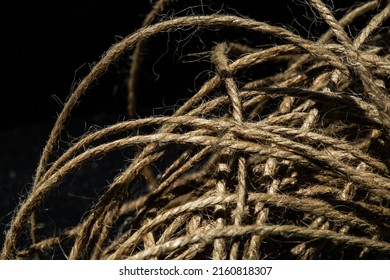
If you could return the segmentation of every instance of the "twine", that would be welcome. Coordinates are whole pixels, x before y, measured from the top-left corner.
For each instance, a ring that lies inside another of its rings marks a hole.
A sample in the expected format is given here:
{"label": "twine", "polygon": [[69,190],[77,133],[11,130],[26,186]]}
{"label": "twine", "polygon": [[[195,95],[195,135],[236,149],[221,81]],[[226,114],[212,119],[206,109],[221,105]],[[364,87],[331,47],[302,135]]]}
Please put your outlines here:
{"label": "twine", "polygon": [[[186,16],[154,22],[173,2],[158,0],[141,28],[111,47],[72,92],[57,119],[42,154],[31,191],[18,208],[9,226],[0,259],[21,259],[38,258],[59,247],[67,259],[241,259],[288,258],[293,259],[342,258],[344,253],[360,258],[390,258],[389,218],[390,214],[390,99],[388,88],[390,65],[387,38],[389,31],[381,28],[390,13],[390,5],[385,1],[369,1],[351,9],[340,19],[336,19],[330,9],[319,0],[311,0],[306,3],[324,19],[330,29],[315,42],[280,27],[243,17],[219,14]],[[190,98],[171,115],[126,120],[82,135],[61,155],[55,156],[54,149],[73,109],[87,90],[109,67],[134,47],[129,83],[129,115],[134,117],[136,109],[136,84],[141,70],[140,59],[146,40],[162,32],[175,32],[188,28],[239,28],[280,38],[283,43],[262,49],[230,42],[219,42],[206,53],[216,73]],[[57,187],[65,188],[62,182],[79,168],[93,160],[97,160],[114,151],[133,148],[139,149],[128,165],[123,160],[123,167],[79,223],[48,238],[38,235],[39,207]],[[265,61],[281,65],[279,72],[247,81],[241,74],[243,70],[250,72]],[[355,39],[351,38],[344,30],[365,14],[373,15]],[[137,182],[143,178],[149,184],[148,191],[133,197]],[[160,167],[160,175],[156,175],[153,168],[162,159],[169,159],[170,164]],[[30,237],[24,241],[24,231],[30,229]]]}

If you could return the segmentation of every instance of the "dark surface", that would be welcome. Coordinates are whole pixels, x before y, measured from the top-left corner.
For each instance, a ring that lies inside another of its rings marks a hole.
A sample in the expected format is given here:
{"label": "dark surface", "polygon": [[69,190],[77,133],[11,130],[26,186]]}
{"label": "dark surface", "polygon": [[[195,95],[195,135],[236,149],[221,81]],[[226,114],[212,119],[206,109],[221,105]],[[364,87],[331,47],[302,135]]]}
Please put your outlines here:
{"label": "dark surface", "polygon": [[[16,1],[10,1],[8,8],[1,9],[11,20],[2,25],[4,29],[2,43],[5,48],[3,64],[6,73],[3,77],[3,91],[1,96],[0,127],[0,245],[4,238],[3,233],[16,206],[30,188],[40,155],[56,117],[72,88],[88,73],[91,64],[97,61],[110,46],[138,28],[151,7],[150,1],[113,1],[99,3],[95,1],[64,1],[60,3],[51,1],[31,2],[20,3]],[[175,107],[196,90],[193,80],[199,73],[199,69],[210,69],[210,62],[179,64],[180,59],[185,59],[180,54],[201,51],[226,38],[260,46],[265,43],[272,43],[267,36],[263,38],[237,30],[222,30],[204,30],[198,36],[188,37],[190,33],[183,31],[171,35],[163,34],[152,39],[148,45],[148,53],[144,60],[139,88],[142,94],[138,98],[138,114],[143,115],[170,113],[167,109],[153,110],[153,108],[166,105]],[[71,134],[77,136],[83,133],[90,124],[107,124],[126,117],[126,78],[128,74],[129,54],[116,63],[94,86],[74,113],[70,124]],[[209,1],[181,1],[169,12],[169,16],[190,14],[194,11],[185,8],[188,3],[193,6],[193,10],[206,12],[222,10],[231,13],[238,13],[279,25],[292,25],[297,32],[305,36],[309,33],[315,36],[322,29],[312,19],[301,15],[310,14],[299,1],[271,1],[269,6],[259,9],[255,7],[255,1],[217,1],[209,5]],[[93,168],[83,174],[91,177],[95,180],[105,180],[105,173],[93,174]],[[91,185],[78,187],[89,190]],[[198,4],[202,2],[206,4],[202,9]],[[87,197],[87,192],[79,196]],[[94,181],[86,177],[85,181]],[[293,15],[302,16],[297,19]],[[176,84],[172,88],[173,80]],[[108,169],[113,167],[103,166]]]}
{"label": "dark surface", "polygon": [[[57,114],[61,111],[62,105],[75,83],[88,73],[89,65],[97,60],[108,48],[122,37],[135,31],[150,8],[148,1],[137,1],[142,4],[131,8],[122,1],[113,1],[107,4],[90,1],[64,1],[59,3],[51,1],[27,2],[12,1],[1,10],[10,20],[3,24],[2,43],[6,50],[2,60],[5,71],[2,82],[4,86],[0,104],[0,245],[4,238],[3,233],[12,216],[12,211],[30,188],[39,159],[40,154],[47,140]],[[107,115],[114,115],[119,118],[125,113],[125,92],[120,93],[120,81],[122,74],[116,76],[113,68],[100,82],[98,89],[93,94],[92,102],[85,101],[86,106],[80,106],[75,113],[75,118],[72,126],[75,132],[83,133],[85,119],[93,123],[96,119],[105,124]],[[118,67],[122,67],[119,62]]]}

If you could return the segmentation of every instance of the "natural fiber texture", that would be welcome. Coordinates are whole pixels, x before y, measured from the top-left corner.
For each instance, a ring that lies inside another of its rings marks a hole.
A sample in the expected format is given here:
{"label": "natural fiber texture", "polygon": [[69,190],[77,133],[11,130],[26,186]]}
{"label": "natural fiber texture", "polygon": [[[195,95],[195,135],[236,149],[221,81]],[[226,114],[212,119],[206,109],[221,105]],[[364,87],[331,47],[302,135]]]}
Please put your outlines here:
{"label": "natural fiber texture", "polygon": [[[111,47],[78,85],[67,101],[54,126],[42,155],[31,191],[17,210],[8,231],[1,255],[2,259],[27,259],[42,256],[59,247],[68,259],[316,259],[365,258],[388,259],[390,254],[390,96],[388,91],[390,72],[388,30],[382,25],[390,14],[390,4],[385,1],[368,1],[348,10],[342,18],[336,19],[331,10],[319,0],[311,0],[306,4],[328,24],[329,30],[314,42],[282,27],[242,17],[221,14],[185,16],[153,22],[172,2],[162,0],[157,2],[141,28]],[[136,115],[135,97],[142,98],[135,90],[141,67],[140,58],[146,40],[161,32],[175,32],[184,28],[211,28],[232,27],[277,37],[283,42],[263,49],[226,41],[217,43],[203,55],[212,62],[214,74],[200,89],[171,115],[128,120],[84,134],[57,158],[54,151],[73,109],[83,95],[100,76],[123,55],[134,48],[129,83],[129,115]],[[131,159],[123,158],[123,167],[82,217],[81,222],[50,237],[37,235],[39,220],[38,209],[58,186],[66,188],[62,183],[65,178],[90,161],[100,159],[114,151],[135,148],[139,151]],[[355,38],[351,38],[345,30],[364,14],[372,15]],[[272,62],[280,70],[261,76],[255,66]],[[31,229],[28,241],[23,240],[27,227]],[[146,182],[147,188],[140,189],[140,182]]]}

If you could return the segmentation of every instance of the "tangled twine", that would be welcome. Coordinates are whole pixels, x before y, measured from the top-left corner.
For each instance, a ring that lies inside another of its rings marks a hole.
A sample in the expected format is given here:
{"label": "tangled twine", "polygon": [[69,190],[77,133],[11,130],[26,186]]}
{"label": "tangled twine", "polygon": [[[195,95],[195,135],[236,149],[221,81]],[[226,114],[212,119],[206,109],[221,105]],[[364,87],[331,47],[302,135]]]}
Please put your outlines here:
{"label": "tangled twine", "polygon": [[[7,232],[1,259],[27,259],[41,256],[59,247],[67,259],[293,259],[336,258],[390,258],[390,98],[388,90],[390,71],[388,30],[381,27],[390,14],[390,4],[385,1],[370,1],[355,7],[338,20],[321,0],[311,0],[307,2],[325,21],[330,29],[315,42],[282,28],[247,18],[223,14],[185,16],[151,23],[172,1],[157,1],[142,28],[111,47],[69,97],[56,121],[39,163],[31,192],[18,208]],[[85,134],[60,156],[54,159],[54,149],[73,109],[85,92],[108,68],[131,48],[135,48],[129,83],[129,114],[135,114],[135,85],[140,69],[139,61],[144,41],[161,32],[174,32],[185,27],[205,28],[216,27],[234,27],[279,37],[284,43],[259,50],[239,43],[223,42],[217,44],[208,54],[216,72],[198,91],[170,116],[152,117],[128,120]],[[66,178],[89,161],[99,159],[116,150],[135,148],[139,149],[128,165],[123,160],[123,167],[78,224],[50,237],[41,237],[38,233],[38,208]],[[350,38],[344,29],[360,17],[373,11],[377,12],[355,38]],[[280,65],[280,71],[256,79],[256,66],[266,62]],[[148,191],[137,191],[139,180],[147,182]],[[22,240],[28,226],[31,232],[27,243]],[[252,73],[253,79],[247,82],[241,73]],[[169,159],[166,165],[159,164],[161,159]],[[155,175],[155,164],[159,166],[160,174]]]}

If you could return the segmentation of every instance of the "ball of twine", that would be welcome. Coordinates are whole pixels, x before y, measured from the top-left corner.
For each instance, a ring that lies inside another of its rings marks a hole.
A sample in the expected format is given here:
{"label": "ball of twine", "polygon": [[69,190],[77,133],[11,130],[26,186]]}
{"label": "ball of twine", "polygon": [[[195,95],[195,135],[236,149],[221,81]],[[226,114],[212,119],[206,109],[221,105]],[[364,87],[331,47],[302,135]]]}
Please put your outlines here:
{"label": "ball of twine", "polygon": [[[390,98],[388,90],[390,69],[388,44],[389,30],[383,29],[383,24],[390,14],[390,5],[385,1],[369,1],[350,8],[342,18],[336,19],[331,10],[319,0],[310,0],[307,4],[329,25],[329,30],[314,42],[281,27],[242,17],[222,14],[194,15],[153,21],[172,2],[162,0],[157,2],[140,29],[112,46],[96,64],[69,97],[58,117],[42,154],[31,191],[18,208],[9,227],[1,254],[2,259],[33,258],[60,247],[67,259],[261,259],[368,258],[387,259],[390,255],[390,171]],[[134,86],[140,70],[139,60],[145,40],[161,32],[175,32],[184,28],[209,28],[232,27],[280,38],[283,43],[260,49],[241,44],[224,41],[218,43],[204,55],[212,62],[214,75],[201,85],[200,89],[171,115],[127,120],[84,134],[57,158],[54,149],[76,104],[93,83],[116,61],[130,50],[134,49],[129,82],[129,113],[135,113],[135,95]],[[123,167],[77,224],[49,237],[39,236],[39,207],[60,184],[68,176],[92,160],[99,159],[114,151],[134,148],[138,151],[131,160],[123,158]],[[355,38],[350,38],[344,29],[366,14],[372,15]],[[265,63],[279,64],[278,70],[264,77],[256,77],[256,67]],[[147,182],[148,190],[138,191],[140,181]],[[155,165],[159,165],[159,175],[155,174]],[[30,237],[24,240],[28,228]]]}

